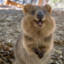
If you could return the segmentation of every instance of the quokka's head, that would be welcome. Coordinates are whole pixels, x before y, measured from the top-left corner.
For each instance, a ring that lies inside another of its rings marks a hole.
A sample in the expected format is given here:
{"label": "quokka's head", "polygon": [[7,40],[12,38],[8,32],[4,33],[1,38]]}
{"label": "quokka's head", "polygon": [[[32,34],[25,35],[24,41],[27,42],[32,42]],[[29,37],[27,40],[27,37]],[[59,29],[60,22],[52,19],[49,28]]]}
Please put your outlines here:
{"label": "quokka's head", "polygon": [[52,14],[52,9],[50,5],[46,4],[45,6],[39,6],[28,4],[24,6],[23,10],[24,16],[22,20],[22,24],[21,22],[22,26],[21,24],[22,28],[22,30],[23,30],[25,34],[30,35],[32,37],[36,38],[37,36],[40,37],[43,35],[43,37],[45,37],[54,32],[55,24],[54,18],[52,17],[51,12]]}
{"label": "quokka's head", "polygon": [[48,20],[52,19],[51,18],[52,9],[50,5],[46,4],[45,6],[37,6],[29,4],[28,4],[24,6],[23,11],[25,16],[24,17],[25,20],[29,22],[33,22],[34,24],[38,26],[42,26],[45,22],[50,22]]}

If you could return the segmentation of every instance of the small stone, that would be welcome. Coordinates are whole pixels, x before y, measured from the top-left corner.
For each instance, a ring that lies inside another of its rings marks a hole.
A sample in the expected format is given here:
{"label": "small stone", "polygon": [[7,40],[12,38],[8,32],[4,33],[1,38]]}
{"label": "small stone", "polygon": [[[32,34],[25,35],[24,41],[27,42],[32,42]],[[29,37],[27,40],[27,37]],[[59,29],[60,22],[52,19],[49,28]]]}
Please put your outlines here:
{"label": "small stone", "polygon": [[60,54],[60,58],[63,58],[62,54],[61,56]]}

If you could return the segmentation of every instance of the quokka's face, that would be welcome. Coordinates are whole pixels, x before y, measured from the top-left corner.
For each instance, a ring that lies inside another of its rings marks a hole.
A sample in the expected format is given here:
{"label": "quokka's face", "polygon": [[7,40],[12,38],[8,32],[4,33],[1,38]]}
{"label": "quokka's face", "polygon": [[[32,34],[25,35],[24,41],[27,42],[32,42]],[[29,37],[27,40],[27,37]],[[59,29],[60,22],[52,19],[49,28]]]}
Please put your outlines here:
{"label": "quokka's face", "polygon": [[24,15],[24,19],[28,21],[29,22],[34,22],[32,23],[38,26],[42,26],[45,22],[49,22],[46,20],[50,19],[50,16],[52,11],[51,6],[48,5],[48,4],[44,6],[39,7],[41,6],[36,6],[29,4],[28,4],[24,6],[23,10],[25,17]]}

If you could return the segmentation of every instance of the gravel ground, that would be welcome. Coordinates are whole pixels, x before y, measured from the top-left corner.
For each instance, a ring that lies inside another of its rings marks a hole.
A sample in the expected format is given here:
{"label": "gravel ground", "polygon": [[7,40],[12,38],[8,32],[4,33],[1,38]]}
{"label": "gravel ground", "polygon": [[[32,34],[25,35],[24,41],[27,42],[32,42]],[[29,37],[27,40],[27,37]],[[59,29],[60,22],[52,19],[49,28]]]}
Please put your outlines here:
{"label": "gravel ground", "polygon": [[[2,48],[0,48],[0,55],[2,54],[2,56],[0,56],[0,63],[1,64],[12,64],[14,60],[13,52],[12,54],[11,51],[13,51],[12,48],[13,50],[13,46],[12,45],[16,43],[18,36],[19,35],[21,30],[20,29],[21,20],[23,16],[22,11],[20,10],[15,9],[11,7],[2,7],[4,8],[0,7],[0,44],[3,44],[3,46],[4,47],[7,46],[6,49],[8,48],[8,50],[4,50],[4,48],[3,48],[3,52],[2,52]],[[54,9],[56,10],[53,10],[52,16],[53,15],[56,21],[56,25],[57,27],[56,28],[55,35],[54,38],[55,36],[55,41],[54,52],[52,53],[51,64],[64,64],[64,10],[62,9],[60,10],[56,9],[58,10]],[[10,56],[10,52],[12,56],[12,57],[9,58],[8,56]],[[9,45],[12,44],[11,46]],[[4,53],[7,52],[6,54]],[[4,44],[2,43],[6,43]],[[6,56],[7,54],[7,58]],[[8,58],[10,59],[7,59]]]}

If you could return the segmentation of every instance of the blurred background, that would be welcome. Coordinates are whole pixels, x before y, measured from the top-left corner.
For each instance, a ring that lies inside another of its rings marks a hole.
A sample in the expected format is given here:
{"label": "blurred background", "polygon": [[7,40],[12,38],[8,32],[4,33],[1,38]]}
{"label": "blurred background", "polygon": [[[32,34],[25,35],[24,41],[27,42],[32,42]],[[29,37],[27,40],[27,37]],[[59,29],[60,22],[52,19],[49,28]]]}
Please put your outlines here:
{"label": "blurred background", "polygon": [[[64,8],[64,0],[40,0],[42,1],[41,5],[43,5],[47,3],[48,3],[54,8]],[[31,3],[37,5],[38,5],[39,0],[11,0],[9,1],[13,1],[17,3],[24,4]],[[0,0],[0,3],[3,4],[5,3],[3,2],[8,0],[6,0]]]}

